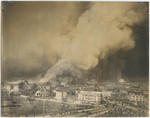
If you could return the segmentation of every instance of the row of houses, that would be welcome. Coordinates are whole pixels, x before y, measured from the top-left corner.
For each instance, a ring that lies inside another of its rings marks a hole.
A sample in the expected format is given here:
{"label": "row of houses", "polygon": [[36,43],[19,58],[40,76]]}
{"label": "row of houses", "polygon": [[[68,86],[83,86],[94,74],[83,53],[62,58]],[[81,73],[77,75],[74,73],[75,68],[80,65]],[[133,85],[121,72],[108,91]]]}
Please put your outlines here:
{"label": "row of houses", "polygon": [[116,100],[128,100],[134,102],[144,102],[148,101],[148,94],[135,93],[133,92],[131,93],[112,93],[111,95],[111,99]]}
{"label": "row of houses", "polygon": [[148,101],[148,94],[132,93],[115,93],[107,91],[100,92],[96,91],[80,91],[80,93],[78,95],[78,100],[82,102],[80,103],[97,103],[102,100],[111,99],[116,100],[120,99],[121,100],[127,100],[135,102],[143,102]]}
{"label": "row of houses", "polygon": [[[15,91],[19,91],[19,84],[17,83],[7,83],[5,82],[2,87],[2,89],[4,89],[10,92]],[[41,84],[37,86],[41,87],[39,88],[41,89],[50,90],[50,85]],[[29,89],[34,85],[29,83],[27,83],[29,82],[25,80],[23,81],[25,85],[25,89]]]}
{"label": "row of houses", "polygon": [[10,92],[15,91],[19,91],[19,89],[18,84],[11,84],[5,83],[5,85],[1,88],[4,89]]}
{"label": "row of houses", "polygon": [[[82,104],[95,104],[100,103],[101,100],[110,99],[127,99],[131,101],[145,101],[145,98],[148,98],[143,95],[138,93],[130,93],[124,92],[122,93],[118,92],[120,93],[109,91],[101,91],[87,90],[76,90],[76,87],[73,91],[76,93],[74,95],[68,94],[68,91],[72,89],[71,88],[63,87],[60,88],[55,90],[51,91],[50,85],[40,85],[40,90],[36,91],[37,92],[33,95],[36,97],[42,97],[49,98],[51,96],[52,92],[55,93],[54,98],[59,101],[63,101],[66,100],[71,102],[73,101],[77,101]],[[8,90],[10,92],[15,91],[19,91],[19,89],[18,84],[5,84],[4,88]]]}

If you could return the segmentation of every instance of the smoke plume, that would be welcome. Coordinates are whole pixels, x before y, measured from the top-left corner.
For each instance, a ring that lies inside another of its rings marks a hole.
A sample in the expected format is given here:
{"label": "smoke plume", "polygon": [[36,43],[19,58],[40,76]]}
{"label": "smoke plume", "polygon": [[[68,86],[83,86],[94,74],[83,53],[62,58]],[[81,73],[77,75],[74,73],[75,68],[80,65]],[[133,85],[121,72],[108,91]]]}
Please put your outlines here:
{"label": "smoke plume", "polygon": [[[100,61],[106,59],[108,52],[113,54],[114,53],[120,50],[125,51],[127,51],[131,49],[135,46],[134,38],[131,33],[133,33],[132,28],[135,24],[139,24],[144,20],[145,16],[145,12],[142,6],[140,7],[140,3],[111,3],[95,2],[97,3],[92,3],[90,9],[86,10],[78,19],[78,21],[75,28],[73,29],[68,33],[62,36],[62,35],[55,38],[53,46],[54,45],[55,45],[54,49],[60,57],[60,58],[56,64],[47,71],[43,79],[40,80],[40,82],[46,82],[50,81],[58,76],[64,75],[66,73],[71,73],[71,76],[79,78],[82,78],[82,70],[86,71],[93,68],[97,66]],[[115,73],[118,74],[122,74],[119,72]],[[116,66],[116,68],[121,68]]]}

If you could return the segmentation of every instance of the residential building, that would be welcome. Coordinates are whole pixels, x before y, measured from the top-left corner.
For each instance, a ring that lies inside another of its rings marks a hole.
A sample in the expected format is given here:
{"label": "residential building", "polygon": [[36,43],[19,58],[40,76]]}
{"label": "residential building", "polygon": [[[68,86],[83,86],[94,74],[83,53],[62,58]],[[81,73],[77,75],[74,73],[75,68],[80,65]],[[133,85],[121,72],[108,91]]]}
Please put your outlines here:
{"label": "residential building", "polygon": [[18,84],[14,84],[16,85],[13,85],[13,91],[19,91],[19,89]]}
{"label": "residential building", "polygon": [[97,91],[80,91],[80,93],[78,93],[78,101],[80,101],[82,103],[86,103],[95,104],[100,103],[100,102],[102,99],[102,93]]}
{"label": "residential building", "polygon": [[55,99],[58,100],[64,100],[67,94],[66,92],[62,91],[58,91],[54,92],[56,93]]}
{"label": "residential building", "polygon": [[137,101],[135,102],[139,101],[143,101],[144,100],[143,95],[134,93],[130,93],[128,96],[128,99],[131,101]]}
{"label": "residential building", "polygon": [[42,92],[40,90],[36,91],[37,92],[33,95],[36,97],[42,97]]}
{"label": "residential building", "polygon": [[49,89],[51,88],[49,84],[41,84],[39,85],[41,89],[47,90],[51,90]]}
{"label": "residential building", "polygon": [[4,89],[10,92],[11,90],[11,86],[9,84],[5,84],[3,87]]}

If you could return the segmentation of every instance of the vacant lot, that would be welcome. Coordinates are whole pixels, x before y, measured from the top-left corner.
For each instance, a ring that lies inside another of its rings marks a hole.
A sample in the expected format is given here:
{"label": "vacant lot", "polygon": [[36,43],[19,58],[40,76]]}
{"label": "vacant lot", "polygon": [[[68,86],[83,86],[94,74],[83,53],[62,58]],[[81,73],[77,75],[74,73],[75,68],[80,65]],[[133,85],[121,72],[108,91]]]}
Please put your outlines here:
{"label": "vacant lot", "polygon": [[2,110],[2,115],[5,116],[9,116],[7,117],[14,116],[12,117],[19,116],[31,116],[29,117],[36,116],[41,116],[45,115],[56,116],[57,114],[61,114],[66,112],[68,111],[75,110],[77,108],[85,108],[85,106],[81,105],[83,106],[71,104],[60,103],[58,102],[45,101],[45,102],[42,100],[37,100],[31,101],[23,99],[20,102],[20,106],[8,107],[3,107]]}

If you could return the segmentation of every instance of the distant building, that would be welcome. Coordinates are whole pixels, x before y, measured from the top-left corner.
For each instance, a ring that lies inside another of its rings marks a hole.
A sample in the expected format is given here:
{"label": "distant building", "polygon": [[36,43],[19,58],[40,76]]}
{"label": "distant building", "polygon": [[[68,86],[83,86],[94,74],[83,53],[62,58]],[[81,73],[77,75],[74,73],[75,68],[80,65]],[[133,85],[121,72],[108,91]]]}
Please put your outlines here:
{"label": "distant building", "polygon": [[26,84],[25,87],[25,89],[31,89],[31,88],[33,84]]}
{"label": "distant building", "polygon": [[62,93],[63,92],[57,91],[56,90],[56,95],[55,99],[60,100],[62,100],[63,97],[61,96],[63,96]]}
{"label": "distant building", "polygon": [[144,94],[143,97],[143,102],[148,105],[149,103],[149,95],[148,94]]}
{"label": "distant building", "polygon": [[102,93],[97,91],[80,91],[80,93],[78,95],[78,101],[80,101],[82,103],[86,103],[89,104],[87,103],[93,104],[101,103],[100,102],[102,99]]}
{"label": "distant building", "polygon": [[48,90],[52,89],[51,88],[49,84],[44,85],[43,83],[43,85],[39,85],[41,89]]}
{"label": "distant building", "polygon": [[128,99],[131,101],[137,101],[135,102],[140,101],[142,102],[144,100],[143,95],[134,93],[130,93],[128,96]]}
{"label": "distant building", "polygon": [[9,84],[5,83],[3,86],[4,89],[10,92],[11,90],[11,86]]}
{"label": "distant building", "polygon": [[121,94],[119,93],[112,93],[111,95],[111,99],[115,100],[119,99],[123,99],[121,97]]}
{"label": "distant building", "polygon": [[114,92],[112,93],[111,94],[111,99],[116,100],[123,100],[128,99],[128,97],[126,93],[118,92],[120,93]]}
{"label": "distant building", "polygon": [[44,89],[43,91],[43,89],[41,90],[35,91],[37,92],[33,95],[36,97],[40,97],[49,98],[51,94],[50,90],[48,90]]}
{"label": "distant building", "polygon": [[2,87],[2,89],[6,90],[10,93],[13,91],[18,92],[19,90],[18,84],[14,83],[16,84],[8,83],[5,82]]}
{"label": "distant building", "polygon": [[44,98],[49,97],[50,97],[51,93],[50,90],[44,90],[42,93]]}
{"label": "distant building", "polygon": [[46,85],[48,86],[45,86],[46,90],[50,90],[50,85]]}
{"label": "distant building", "polygon": [[111,93],[113,92],[108,91],[105,91],[101,92],[104,98],[105,97],[111,97]]}
{"label": "distant building", "polygon": [[61,82],[61,85],[65,87],[67,83],[65,82]]}
{"label": "distant building", "polygon": [[36,97],[42,97],[42,93],[39,89],[34,95]]}
{"label": "distant building", "polygon": [[14,85],[13,86],[13,91],[19,91],[19,89],[18,84]]}
{"label": "distant building", "polygon": [[26,80],[23,81],[24,85],[24,89],[27,89],[25,90],[29,89],[28,90],[31,89],[31,88],[33,84],[31,84]]}
{"label": "distant building", "polygon": [[65,98],[67,94],[66,92],[62,91],[56,91],[56,93],[55,91],[56,95],[55,99],[57,100],[61,100],[65,99]]}
{"label": "distant building", "polygon": [[[8,92],[14,91],[18,92],[20,88],[19,89],[20,83],[16,82],[12,82],[6,83],[5,81],[3,88],[8,91],[10,91]],[[32,85],[33,84],[29,84],[28,81],[25,80],[21,83],[24,83],[24,88],[22,89],[30,89]]]}
{"label": "distant building", "polygon": [[11,91],[15,91],[18,92],[19,90],[18,84],[7,84],[7,86],[6,84],[4,88],[8,91],[11,92]]}
{"label": "distant building", "polygon": [[67,102],[73,103],[77,102],[78,98],[78,96],[77,95],[73,95],[67,94],[66,98]]}

